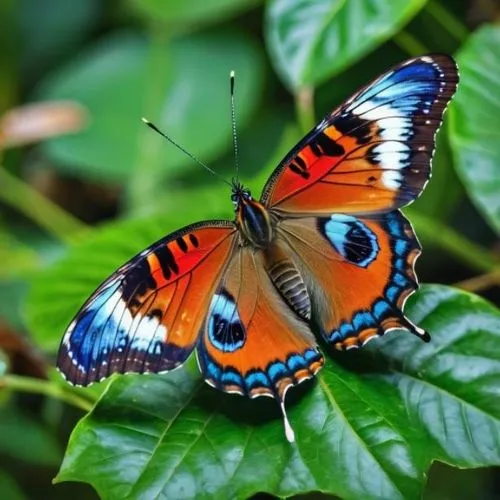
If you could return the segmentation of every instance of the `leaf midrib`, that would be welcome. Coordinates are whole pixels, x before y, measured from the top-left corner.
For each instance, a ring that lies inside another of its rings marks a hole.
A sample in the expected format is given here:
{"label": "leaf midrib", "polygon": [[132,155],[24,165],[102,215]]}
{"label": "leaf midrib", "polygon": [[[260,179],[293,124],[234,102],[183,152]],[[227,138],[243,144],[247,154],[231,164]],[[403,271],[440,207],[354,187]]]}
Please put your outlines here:
{"label": "leaf midrib", "polygon": [[[378,463],[380,469],[396,490],[400,494],[401,498],[405,498],[405,496],[394,482],[388,473],[385,467],[369,448],[352,425],[335,399],[333,394],[321,375],[318,377],[320,386],[322,387],[323,391],[331,405],[338,410],[338,414],[351,430],[353,434],[372,458]],[[366,403],[366,402],[359,394],[355,392],[339,377],[332,370],[331,374],[337,378],[346,388],[348,390],[362,401]],[[372,405],[368,405],[371,409],[399,435],[388,421],[375,410]],[[406,440],[401,436],[403,440],[406,444]]]}
{"label": "leaf midrib", "polygon": [[412,373],[393,370],[392,369],[392,373],[399,376],[404,376],[411,379],[422,383],[429,386],[439,392],[441,392],[455,400],[461,405],[466,406],[475,410],[481,413],[485,416],[492,419],[500,425],[500,417],[490,414],[485,410],[464,399],[462,399],[457,395],[454,394],[447,389],[438,385],[433,381],[432,382],[419,377]]}
{"label": "leaf midrib", "polygon": [[[309,45],[310,49],[307,59],[307,65],[305,65],[301,76],[301,81],[305,75],[311,72],[312,57],[324,33],[327,29],[329,24],[334,20],[336,15],[342,10],[345,5],[347,0],[337,0],[338,3],[332,9],[328,16],[320,23],[320,27],[316,31],[316,36],[314,36]],[[304,82],[300,82],[300,86],[304,86]]]}
{"label": "leaf midrib", "polygon": [[172,426],[178,419],[181,415],[184,410],[188,407],[191,402],[199,392],[203,385],[203,381],[197,383],[190,395],[183,404],[181,404],[178,410],[169,421],[165,428],[162,432],[158,439],[157,443],[153,449],[150,456],[143,466],[134,483],[127,494],[128,499],[136,486],[139,482],[150,465],[152,461],[159,449],[168,432]]}
{"label": "leaf midrib", "polygon": [[[214,410],[207,419],[206,419],[200,432],[190,444],[182,455],[178,460],[176,465],[173,467],[168,475],[164,480],[163,485],[159,490],[157,495],[155,496],[155,500],[159,499],[161,494],[163,491],[166,484],[168,483],[175,472],[182,463],[185,458],[194,446],[200,440],[204,433],[208,425],[213,418],[216,414],[216,411]],[[196,392],[199,390],[198,388]]]}

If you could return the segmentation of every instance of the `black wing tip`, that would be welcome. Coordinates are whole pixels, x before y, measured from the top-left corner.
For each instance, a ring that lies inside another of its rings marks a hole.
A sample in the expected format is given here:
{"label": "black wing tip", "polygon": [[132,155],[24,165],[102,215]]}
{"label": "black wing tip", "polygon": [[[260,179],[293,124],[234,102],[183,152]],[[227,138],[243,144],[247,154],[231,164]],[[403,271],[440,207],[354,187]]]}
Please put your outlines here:
{"label": "black wing tip", "polygon": [[457,84],[459,81],[459,70],[457,62],[452,55],[444,53],[428,53],[411,58],[402,62],[392,69],[395,70],[411,64],[422,62],[434,65],[444,72],[442,76],[444,80],[450,84]]}
{"label": "black wing tip", "polygon": [[[416,58],[416,60],[426,61],[430,59],[429,63],[430,62],[438,65],[441,69],[446,71],[446,77],[447,81],[455,80],[457,84],[459,80],[459,70],[457,62],[454,57],[448,54],[444,53],[429,53]],[[451,76],[454,76],[453,80]]]}
{"label": "black wing tip", "polygon": [[399,319],[402,327],[423,341],[423,342],[428,343],[431,341],[431,336],[427,331],[422,328],[418,326],[408,319],[402,312]]}
{"label": "black wing tip", "polygon": [[410,58],[407,62],[417,61],[421,61],[431,63],[441,63],[444,65],[455,66],[456,68],[457,64],[455,58],[451,55],[447,53],[441,52],[429,52],[421,55]]}
{"label": "black wing tip", "polygon": [[432,340],[430,335],[427,331],[423,330],[421,330],[423,331],[417,334],[422,341],[426,343],[428,343]]}
{"label": "black wing tip", "polygon": [[129,350],[120,353],[116,352],[110,357],[101,359],[85,367],[74,361],[65,345],[61,345],[56,364],[57,369],[68,384],[77,387],[87,387],[111,377],[115,374],[125,375],[132,374],[160,374],[170,372],[182,366],[192,351],[191,347],[184,349],[166,345],[161,353],[153,356],[146,357],[143,351]]}

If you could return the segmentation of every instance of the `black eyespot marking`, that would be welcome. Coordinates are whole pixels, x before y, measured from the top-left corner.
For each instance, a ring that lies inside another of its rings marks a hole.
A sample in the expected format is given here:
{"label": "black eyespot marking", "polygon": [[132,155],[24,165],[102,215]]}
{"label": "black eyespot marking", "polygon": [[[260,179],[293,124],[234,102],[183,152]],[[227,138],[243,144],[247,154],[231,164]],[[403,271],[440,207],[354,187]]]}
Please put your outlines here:
{"label": "black eyespot marking", "polygon": [[352,226],[345,236],[344,248],[345,256],[350,262],[357,264],[364,262],[372,258],[373,250],[373,246],[372,237],[361,228],[358,226]]}
{"label": "black eyespot marking", "polygon": [[312,142],[310,145],[310,147],[312,151],[315,156],[320,156],[324,154],[324,152],[320,145],[321,144],[315,143],[317,142]]}
{"label": "black eyespot marking", "polygon": [[295,162],[301,170],[307,171],[307,165],[305,161],[299,156],[297,155],[294,160],[295,160]]}
{"label": "black eyespot marking", "polygon": [[174,256],[170,248],[166,245],[162,245],[154,252],[160,264],[165,279],[170,280],[172,273],[177,274],[179,273],[179,269]]}
{"label": "black eyespot marking", "polygon": [[196,248],[199,246],[199,242],[197,238],[194,234],[189,234],[189,239],[192,245]]}
{"label": "black eyespot marking", "polygon": [[351,132],[364,124],[366,121],[351,113],[343,113],[340,120],[339,118],[335,123],[335,127],[341,134],[346,135],[350,135]]}
{"label": "black eyespot marking", "polygon": [[342,115],[341,119],[335,122],[335,128],[344,135],[348,135],[356,138],[358,144],[362,145],[368,143],[372,138],[370,128],[370,122],[350,113]]}
{"label": "black eyespot marking", "polygon": [[367,149],[365,156],[365,158],[370,164],[379,166],[381,162],[381,155],[377,153],[376,149],[379,144],[377,143]]}
{"label": "black eyespot marking", "polygon": [[187,244],[184,240],[183,237],[178,237],[176,240],[176,242],[179,248],[182,252],[186,253],[188,249],[188,245]]}
{"label": "black eyespot marking", "polygon": [[345,155],[345,151],[343,147],[324,133],[321,133],[316,136],[313,143],[311,143],[311,148],[316,155],[319,156],[322,154],[333,157]]}
{"label": "black eyespot marking", "polygon": [[292,163],[289,164],[289,167],[291,171],[299,175],[305,179],[307,179],[310,177],[310,173],[306,170],[301,169],[298,165],[292,162]]}

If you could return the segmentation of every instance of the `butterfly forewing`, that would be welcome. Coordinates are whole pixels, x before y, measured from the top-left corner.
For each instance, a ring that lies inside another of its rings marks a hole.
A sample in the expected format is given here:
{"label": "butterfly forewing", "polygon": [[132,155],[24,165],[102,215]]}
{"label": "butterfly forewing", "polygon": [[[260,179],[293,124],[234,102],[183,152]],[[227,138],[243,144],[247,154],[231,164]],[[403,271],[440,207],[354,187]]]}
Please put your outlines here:
{"label": "butterfly forewing", "polygon": [[79,385],[85,385],[102,379],[116,372],[159,372],[171,370],[183,363],[194,348],[211,296],[217,285],[218,280],[233,250],[236,232],[234,225],[227,221],[213,221],[191,225],[159,241],[124,265],[98,288],[82,308],[69,327],[63,339],[58,356],[58,367],[69,382]]}
{"label": "butterfly forewing", "polygon": [[288,154],[266,184],[261,200],[268,207],[291,216],[299,214],[368,213],[389,211],[408,204],[419,195],[430,175],[430,164],[434,148],[434,138],[442,119],[443,112],[456,89],[458,78],[456,65],[449,56],[437,55],[412,59],[396,67],[360,91],[328,116]]}

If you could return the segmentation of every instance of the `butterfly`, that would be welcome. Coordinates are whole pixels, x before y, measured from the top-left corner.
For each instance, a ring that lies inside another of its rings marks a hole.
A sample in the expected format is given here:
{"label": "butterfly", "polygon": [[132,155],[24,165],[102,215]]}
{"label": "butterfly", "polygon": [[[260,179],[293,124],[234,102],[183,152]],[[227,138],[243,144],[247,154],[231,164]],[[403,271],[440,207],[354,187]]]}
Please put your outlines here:
{"label": "butterfly", "polygon": [[405,329],[427,342],[431,337],[402,314],[405,301],[418,287],[413,265],[422,250],[410,224],[400,210],[418,197],[429,178],[436,134],[445,109],[458,85],[457,67],[451,56],[429,55],[405,61],[367,85],[329,114],[285,156],[268,180],[258,201],[236,179],[230,184],[236,220],[214,220],[195,223],[166,236],[123,265],[96,289],[70,324],[62,340],[57,361],[58,368],[69,383],[84,386],[117,373],[163,373],[181,366],[195,349],[204,381],[221,391],[254,397],[268,396],[276,399],[282,410],[287,440],[294,441],[294,434],[286,414],[284,402],[287,389],[315,376],[325,363],[312,329],[319,331],[325,342],[340,350],[358,348],[394,329]]}

